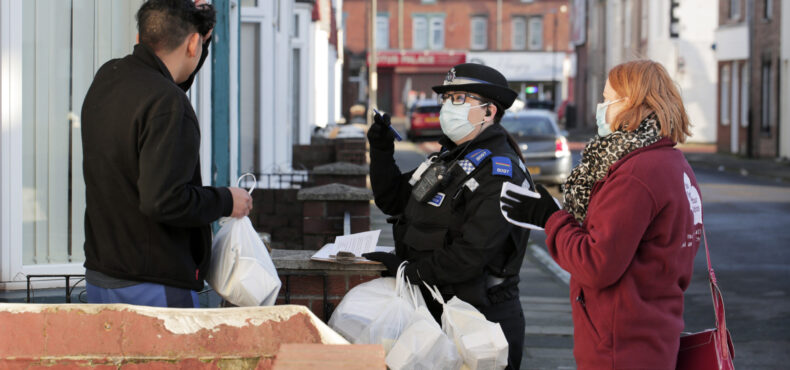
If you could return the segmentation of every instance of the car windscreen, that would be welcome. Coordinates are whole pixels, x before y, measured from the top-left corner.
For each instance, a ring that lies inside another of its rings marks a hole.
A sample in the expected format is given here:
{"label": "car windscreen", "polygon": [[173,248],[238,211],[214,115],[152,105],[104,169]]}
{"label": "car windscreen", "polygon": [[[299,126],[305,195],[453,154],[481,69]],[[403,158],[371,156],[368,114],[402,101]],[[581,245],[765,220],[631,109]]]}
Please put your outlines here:
{"label": "car windscreen", "polygon": [[439,105],[426,105],[424,106],[419,106],[414,108],[413,112],[416,113],[437,113],[441,110],[441,106]]}
{"label": "car windscreen", "polygon": [[501,121],[501,125],[510,133],[517,136],[553,136],[557,134],[549,118],[537,116],[504,116]]}

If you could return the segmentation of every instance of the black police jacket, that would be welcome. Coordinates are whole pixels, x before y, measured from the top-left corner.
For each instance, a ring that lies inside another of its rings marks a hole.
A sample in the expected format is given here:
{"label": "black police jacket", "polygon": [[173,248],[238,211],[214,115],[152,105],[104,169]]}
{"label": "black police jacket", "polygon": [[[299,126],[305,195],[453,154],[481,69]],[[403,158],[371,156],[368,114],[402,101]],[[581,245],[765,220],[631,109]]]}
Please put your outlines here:
{"label": "black police jacket", "polygon": [[[500,193],[503,183],[507,181],[522,185],[530,176],[521,168],[519,158],[507,140],[507,133],[498,123],[482,131],[472,142],[457,146],[446,137],[442,138],[443,149],[438,160],[449,166],[459,166],[457,161],[484,159],[475,165],[471,173],[455,171],[452,179],[428,202],[418,202],[413,195],[409,181],[414,171],[402,174],[395,163],[392,152],[371,148],[370,177],[376,204],[386,214],[395,216],[393,229],[397,255],[416,265],[420,278],[427,283],[438,286],[443,295],[450,296],[454,295],[478,307],[490,305],[491,283],[501,282],[503,277],[517,291],[518,275],[525,252],[529,234],[528,230],[514,226],[506,221],[500,211]],[[464,162],[467,171],[470,163]]]}
{"label": "black police jacket", "polygon": [[[233,203],[229,189],[202,186],[199,160],[200,132],[197,119],[185,92],[191,84],[194,74],[184,83],[177,85],[163,62],[146,46],[138,44],[131,55],[106,62],[98,71],[84,101],[82,112],[83,167],[86,186],[85,237],[85,267],[121,279],[156,283],[195,290],[202,289],[210,258],[211,238],[210,222],[231,214]],[[201,64],[209,52],[205,44]]]}

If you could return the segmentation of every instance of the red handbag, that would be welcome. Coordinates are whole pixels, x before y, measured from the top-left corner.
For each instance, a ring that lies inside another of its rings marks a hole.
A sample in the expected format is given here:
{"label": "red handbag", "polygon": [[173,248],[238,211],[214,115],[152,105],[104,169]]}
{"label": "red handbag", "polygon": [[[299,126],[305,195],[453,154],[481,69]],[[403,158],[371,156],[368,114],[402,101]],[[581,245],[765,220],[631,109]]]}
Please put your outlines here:
{"label": "red handbag", "polygon": [[710,286],[716,321],[716,327],[695,333],[683,333],[680,339],[680,344],[676,369],[683,370],[706,370],[710,369],[723,370],[733,370],[734,349],[730,334],[726,327],[725,312],[722,296],[711,264],[709,251],[707,243],[707,237],[705,237],[705,245]]}

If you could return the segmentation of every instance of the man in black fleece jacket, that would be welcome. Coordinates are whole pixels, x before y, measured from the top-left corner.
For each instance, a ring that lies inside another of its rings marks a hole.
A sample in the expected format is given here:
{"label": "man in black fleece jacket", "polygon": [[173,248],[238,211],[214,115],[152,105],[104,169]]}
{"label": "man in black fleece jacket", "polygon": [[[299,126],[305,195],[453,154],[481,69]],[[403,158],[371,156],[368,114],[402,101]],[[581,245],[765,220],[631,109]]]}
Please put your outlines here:
{"label": "man in black fleece jacket", "polygon": [[82,112],[83,167],[86,186],[85,243],[87,293],[89,303],[125,303],[169,307],[198,307],[196,291],[203,288],[211,252],[211,223],[222,216],[244,217],[252,207],[251,197],[244,189],[202,186],[199,155],[200,133],[197,118],[185,93],[205,59],[215,19],[214,8],[202,0],[148,0],[137,12],[139,42],[131,55],[107,62],[98,71],[84,101]]}

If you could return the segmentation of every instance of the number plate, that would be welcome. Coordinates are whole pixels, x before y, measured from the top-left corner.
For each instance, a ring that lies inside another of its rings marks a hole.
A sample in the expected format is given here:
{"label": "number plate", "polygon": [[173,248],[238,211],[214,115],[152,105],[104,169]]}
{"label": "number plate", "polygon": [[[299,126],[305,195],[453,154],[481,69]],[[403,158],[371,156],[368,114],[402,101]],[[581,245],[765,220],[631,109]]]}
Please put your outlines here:
{"label": "number plate", "polygon": [[540,174],[540,167],[534,166],[528,166],[527,169],[531,176],[532,175],[536,175]]}

